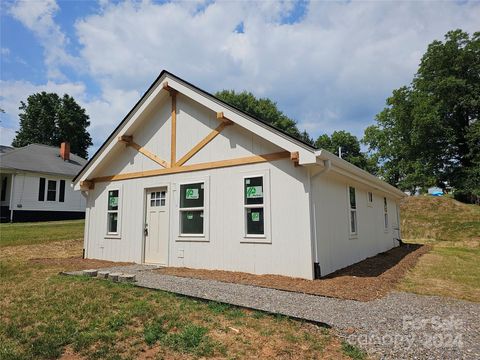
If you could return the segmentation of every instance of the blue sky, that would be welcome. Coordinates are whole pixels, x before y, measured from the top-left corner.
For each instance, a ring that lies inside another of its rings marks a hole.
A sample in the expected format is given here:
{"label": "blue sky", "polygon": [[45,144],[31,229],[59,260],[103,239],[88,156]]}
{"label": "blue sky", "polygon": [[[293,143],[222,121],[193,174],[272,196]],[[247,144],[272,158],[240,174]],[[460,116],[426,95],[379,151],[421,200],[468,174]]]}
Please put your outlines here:
{"label": "blue sky", "polygon": [[0,106],[6,113],[1,115],[0,142],[9,145],[18,127],[18,106],[31,94],[42,90],[70,94],[86,109],[91,118],[90,132],[94,141],[90,154],[99,146],[134,104],[162,69],[166,69],[210,92],[223,89],[248,90],[276,101],[281,109],[314,137],[337,130],[348,130],[361,138],[365,127],[371,124],[393,89],[409,83],[428,44],[435,39],[441,39],[448,30],[460,28],[470,33],[480,30],[480,2],[367,2],[345,1],[340,2],[300,1],[225,2],[203,1],[176,2],[154,1],[74,1],[2,1],[1,6],[1,81]]}

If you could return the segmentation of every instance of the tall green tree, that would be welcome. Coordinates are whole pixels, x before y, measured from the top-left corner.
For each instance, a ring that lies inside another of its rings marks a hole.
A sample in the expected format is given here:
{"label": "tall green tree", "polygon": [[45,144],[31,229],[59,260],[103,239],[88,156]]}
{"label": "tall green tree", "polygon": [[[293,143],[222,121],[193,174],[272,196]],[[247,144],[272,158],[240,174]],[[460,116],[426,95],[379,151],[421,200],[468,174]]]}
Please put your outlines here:
{"label": "tall green tree", "polygon": [[341,148],[342,158],[347,161],[363,169],[372,173],[376,173],[376,166],[375,162],[368,158],[361,150],[360,142],[357,137],[346,131],[334,131],[331,136],[324,134],[319,136],[315,142],[315,146],[318,148],[324,149],[339,156],[339,148]]}
{"label": "tall green tree", "polygon": [[250,92],[245,91],[238,93],[233,90],[223,90],[216,93],[215,96],[225,102],[239,109],[276,127],[301,140],[313,145],[313,140],[306,131],[301,132],[298,128],[296,121],[288,117],[280,110],[278,108],[276,103],[267,98],[257,98]]}
{"label": "tall green tree", "polygon": [[86,128],[90,125],[89,117],[83,108],[77,104],[73,97],[66,94],[61,97],[54,93],[41,92],[31,95],[27,99],[27,103],[21,102],[19,118],[20,118],[20,129],[16,132],[16,136],[12,142],[12,146],[17,147],[25,146],[32,143],[37,143],[54,146],[58,146],[64,141],[68,141],[72,152],[82,157],[87,158],[88,154],[87,149],[92,144],[92,140]]}
{"label": "tall green tree", "polygon": [[381,165],[380,170],[383,176],[391,183],[405,189],[435,185],[442,186],[448,184],[457,188],[472,191],[480,191],[480,177],[476,176],[478,167],[475,158],[478,151],[477,131],[480,112],[480,32],[470,35],[460,30],[447,32],[444,41],[435,41],[430,44],[422,58],[419,68],[410,85],[394,91],[391,97],[387,99],[387,107],[376,116],[376,124],[366,129],[364,141]]}

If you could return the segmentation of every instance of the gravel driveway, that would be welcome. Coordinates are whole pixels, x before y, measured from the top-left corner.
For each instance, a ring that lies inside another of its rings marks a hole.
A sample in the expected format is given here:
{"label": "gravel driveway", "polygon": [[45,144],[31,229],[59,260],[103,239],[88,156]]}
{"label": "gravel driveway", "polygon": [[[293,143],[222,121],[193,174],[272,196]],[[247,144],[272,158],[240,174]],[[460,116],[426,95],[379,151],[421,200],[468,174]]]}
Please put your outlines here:
{"label": "gravel driveway", "polygon": [[480,359],[480,304],[440,297],[416,295],[411,293],[393,292],[383,298],[367,302],[337,299],[245,285],[164,275],[151,271],[154,267],[137,265],[104,269],[112,271],[136,274],[136,285],[143,287],[163,290],[189,296],[226,303],[289,316],[326,324],[335,328],[341,336],[376,357],[387,359]]}

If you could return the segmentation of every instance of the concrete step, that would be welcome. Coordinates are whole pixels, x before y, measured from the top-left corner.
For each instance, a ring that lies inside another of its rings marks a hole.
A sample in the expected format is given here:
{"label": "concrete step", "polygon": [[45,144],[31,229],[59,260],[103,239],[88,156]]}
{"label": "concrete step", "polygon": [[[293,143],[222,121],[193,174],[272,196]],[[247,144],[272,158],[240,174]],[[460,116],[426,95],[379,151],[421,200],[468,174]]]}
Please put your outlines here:
{"label": "concrete step", "polygon": [[97,270],[93,269],[89,269],[87,270],[83,270],[83,275],[91,277],[93,277],[97,276]]}

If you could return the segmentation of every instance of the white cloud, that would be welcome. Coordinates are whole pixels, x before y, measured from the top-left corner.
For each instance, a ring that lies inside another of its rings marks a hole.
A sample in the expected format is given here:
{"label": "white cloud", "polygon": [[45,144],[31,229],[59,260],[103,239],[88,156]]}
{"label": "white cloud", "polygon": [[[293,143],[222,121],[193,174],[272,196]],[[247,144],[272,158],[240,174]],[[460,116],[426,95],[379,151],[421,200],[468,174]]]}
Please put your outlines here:
{"label": "white cloud", "polygon": [[[294,24],[279,24],[278,19],[291,9],[291,3],[266,2],[254,3],[215,3],[208,6],[201,12],[195,13],[191,4],[178,3],[156,4],[148,2],[108,4],[101,13],[78,21],[76,25],[78,37],[83,47],[82,55],[91,72],[105,86],[123,89],[145,89],[160,71],[165,68],[210,91],[226,88],[247,89],[257,94],[274,98],[285,111],[315,135],[327,131],[344,128],[360,135],[367,124],[373,122],[373,115],[383,107],[385,99],[393,89],[410,82],[428,43],[435,39],[441,39],[448,30],[461,28],[472,33],[477,29],[480,16],[480,5],[473,3],[395,3],[387,2],[351,3],[311,2],[304,20]],[[235,27],[243,20],[244,34],[234,33]]]}
{"label": "white cloud", "polygon": [[36,35],[44,49],[45,64],[47,67],[48,74],[47,75],[49,79],[66,79],[61,70],[61,66],[65,66],[78,67],[78,60],[65,50],[69,40],[61,30],[60,26],[55,23],[54,16],[58,12],[59,7],[55,0],[42,0],[38,1],[18,0],[9,9],[10,14]]}
{"label": "white cloud", "polygon": [[[478,30],[480,3],[429,2],[311,2],[303,19],[293,24],[281,24],[280,20],[292,10],[292,2],[220,2],[211,4],[207,1],[157,4],[150,1],[111,2],[107,0],[101,2],[101,11],[76,21],[76,35],[81,46],[81,66],[100,86],[100,95],[92,99],[84,94],[88,89],[77,91],[77,85],[66,82],[77,95],[73,94],[91,116],[92,126],[90,130],[97,147],[119,122],[162,69],[166,69],[209,91],[231,88],[250,91],[276,100],[282,110],[295,119],[314,136],[342,128],[359,136],[381,109],[393,89],[409,83],[428,44],[435,39],[441,40],[447,31],[460,28],[471,33]],[[14,5],[16,17],[39,36],[45,47],[46,62],[53,74],[63,64],[76,64],[76,60],[65,51],[68,40],[53,19],[58,7],[54,1],[21,3]],[[237,33],[233,30],[242,22],[244,33]]]}

